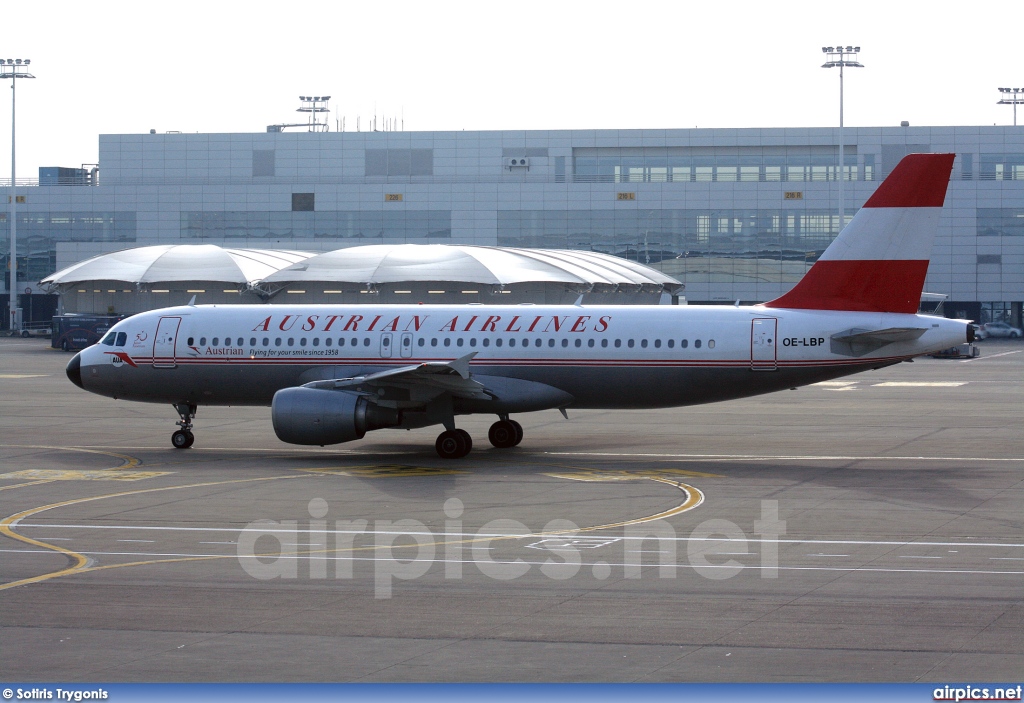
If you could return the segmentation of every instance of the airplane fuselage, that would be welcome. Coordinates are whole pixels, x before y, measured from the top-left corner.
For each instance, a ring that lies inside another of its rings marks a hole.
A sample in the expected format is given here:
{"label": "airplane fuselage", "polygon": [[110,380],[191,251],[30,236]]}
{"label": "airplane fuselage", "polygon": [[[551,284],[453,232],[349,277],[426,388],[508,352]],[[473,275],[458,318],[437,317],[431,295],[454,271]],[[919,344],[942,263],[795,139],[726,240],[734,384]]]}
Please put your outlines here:
{"label": "airplane fuselage", "polygon": [[[547,407],[622,408],[683,406],[750,396],[826,380],[884,366],[961,343],[967,338],[964,321],[907,314],[776,309],[757,306],[610,306],[240,305],[236,306],[185,306],[142,313],[118,323],[101,343],[81,352],[81,378],[84,389],[118,399],[203,405],[270,405],[277,390],[323,380],[358,377],[426,362],[445,362],[476,351],[471,363],[472,376],[494,390],[490,400],[456,399],[456,412],[519,412]],[[918,338],[888,343],[868,352],[835,340],[852,330],[920,329]],[[499,379],[528,381],[559,392],[536,398],[529,388],[510,386]],[[384,396],[374,400],[398,408],[416,399]]]}

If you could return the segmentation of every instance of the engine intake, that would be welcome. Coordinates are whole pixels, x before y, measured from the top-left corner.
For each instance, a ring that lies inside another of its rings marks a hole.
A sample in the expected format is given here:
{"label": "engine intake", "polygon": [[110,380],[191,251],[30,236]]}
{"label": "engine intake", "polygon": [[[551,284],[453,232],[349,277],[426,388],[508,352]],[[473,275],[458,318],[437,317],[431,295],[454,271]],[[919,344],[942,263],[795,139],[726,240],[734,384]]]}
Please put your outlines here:
{"label": "engine intake", "polygon": [[275,433],[281,441],[294,444],[321,446],[346,442],[362,438],[367,431],[396,426],[401,422],[398,409],[385,408],[369,402],[364,396],[351,392],[298,387],[283,389],[274,394],[272,405],[272,421]]}

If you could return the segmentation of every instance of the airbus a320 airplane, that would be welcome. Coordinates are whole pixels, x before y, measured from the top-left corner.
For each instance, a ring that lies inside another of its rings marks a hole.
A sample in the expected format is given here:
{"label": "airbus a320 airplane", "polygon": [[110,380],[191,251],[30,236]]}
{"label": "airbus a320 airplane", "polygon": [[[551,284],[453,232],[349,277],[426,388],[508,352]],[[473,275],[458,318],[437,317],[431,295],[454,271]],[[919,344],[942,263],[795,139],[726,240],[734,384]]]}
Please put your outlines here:
{"label": "airbus a320 airplane", "polygon": [[780,298],[755,306],[574,306],[274,305],[182,306],[141,313],[117,323],[99,343],[77,354],[67,366],[67,375],[78,387],[111,398],[171,404],[181,417],[172,445],[183,449],[193,445],[192,422],[199,405],[271,405],[274,431],[283,442],[321,446],[360,439],[369,430],[444,425],[435,447],[441,458],[465,457],[473,439],[455,425],[457,415],[486,412],[499,417],[487,433],[491,444],[503,449],[520,443],[523,429],[509,414],[568,408],[630,409],[693,405],[762,394],[876,369],[973,340],[968,322],[916,314],[955,154],[915,154],[904,158],[796,286]]}

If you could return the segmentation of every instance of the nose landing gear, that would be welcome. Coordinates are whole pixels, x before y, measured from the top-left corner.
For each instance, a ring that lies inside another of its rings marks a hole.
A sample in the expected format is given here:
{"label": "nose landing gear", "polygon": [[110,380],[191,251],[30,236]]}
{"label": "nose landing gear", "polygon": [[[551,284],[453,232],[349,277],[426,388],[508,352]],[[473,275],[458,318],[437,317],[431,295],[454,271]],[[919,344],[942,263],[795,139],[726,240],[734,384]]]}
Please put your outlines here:
{"label": "nose landing gear", "polygon": [[178,403],[173,406],[181,418],[176,424],[182,428],[172,434],[172,446],[177,449],[185,449],[190,447],[194,444],[195,438],[191,430],[193,426],[191,420],[195,417],[197,406],[193,404]]}

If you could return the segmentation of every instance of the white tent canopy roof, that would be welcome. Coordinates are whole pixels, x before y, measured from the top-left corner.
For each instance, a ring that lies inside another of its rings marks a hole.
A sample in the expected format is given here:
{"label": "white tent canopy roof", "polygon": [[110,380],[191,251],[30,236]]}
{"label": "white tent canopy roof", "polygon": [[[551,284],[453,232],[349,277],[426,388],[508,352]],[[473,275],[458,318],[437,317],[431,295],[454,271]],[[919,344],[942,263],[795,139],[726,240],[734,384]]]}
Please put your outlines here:
{"label": "white tent canopy roof", "polygon": [[668,288],[681,287],[679,281],[651,268],[613,256],[589,251],[527,249],[461,245],[372,245],[341,249],[314,256],[271,274],[262,280],[266,284],[314,281],[345,282],[367,284],[440,281],[454,281],[495,285],[535,282],[578,284],[639,285],[650,284]]}
{"label": "white tent canopy roof", "polygon": [[213,245],[157,245],[123,250],[94,257],[68,267],[40,281],[43,286],[68,285],[88,281],[120,281],[132,284],[183,281],[212,281],[235,284],[246,284],[263,279],[282,268],[311,257],[312,253],[281,250],[241,249],[228,249]]}

